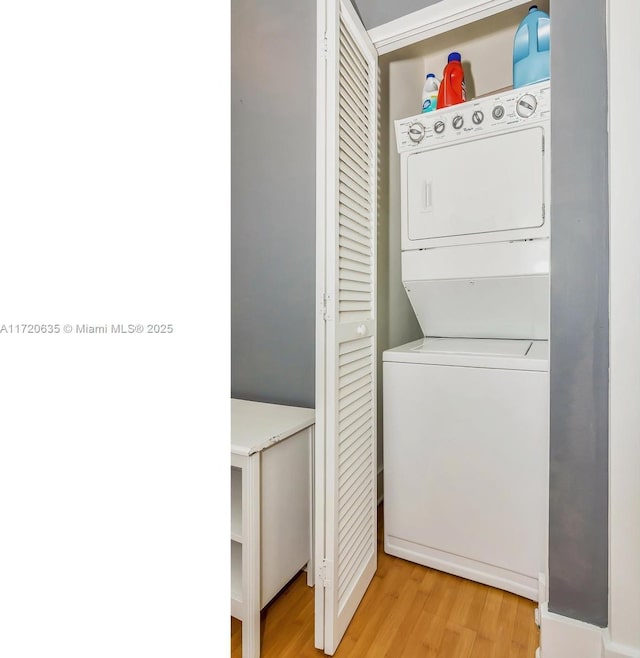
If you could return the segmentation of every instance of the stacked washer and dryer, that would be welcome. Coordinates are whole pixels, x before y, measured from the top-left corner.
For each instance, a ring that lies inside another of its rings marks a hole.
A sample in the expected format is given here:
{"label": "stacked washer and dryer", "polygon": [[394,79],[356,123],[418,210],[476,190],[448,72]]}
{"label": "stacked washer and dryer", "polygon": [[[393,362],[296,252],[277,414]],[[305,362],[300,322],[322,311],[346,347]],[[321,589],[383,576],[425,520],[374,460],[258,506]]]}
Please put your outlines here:
{"label": "stacked washer and dryer", "polygon": [[546,566],[548,480],[549,328],[550,89],[548,81],[395,122],[397,144],[401,159],[401,263],[403,283],[425,337],[383,352],[384,476],[385,480],[384,547],[389,554],[538,600]]}

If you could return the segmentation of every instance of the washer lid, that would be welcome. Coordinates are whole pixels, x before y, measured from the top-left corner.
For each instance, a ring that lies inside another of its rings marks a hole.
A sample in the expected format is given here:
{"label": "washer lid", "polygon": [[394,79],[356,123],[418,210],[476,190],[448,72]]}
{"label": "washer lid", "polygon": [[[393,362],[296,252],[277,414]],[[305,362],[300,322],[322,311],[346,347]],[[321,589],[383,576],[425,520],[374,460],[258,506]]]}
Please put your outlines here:
{"label": "washer lid", "polygon": [[427,337],[387,350],[383,352],[383,362],[449,366],[472,367],[537,371],[548,371],[548,340],[477,338],[449,338]]}
{"label": "washer lid", "polygon": [[412,351],[422,352],[493,356],[516,357],[525,357],[532,344],[531,340],[480,339],[474,338],[436,338],[428,337]]}

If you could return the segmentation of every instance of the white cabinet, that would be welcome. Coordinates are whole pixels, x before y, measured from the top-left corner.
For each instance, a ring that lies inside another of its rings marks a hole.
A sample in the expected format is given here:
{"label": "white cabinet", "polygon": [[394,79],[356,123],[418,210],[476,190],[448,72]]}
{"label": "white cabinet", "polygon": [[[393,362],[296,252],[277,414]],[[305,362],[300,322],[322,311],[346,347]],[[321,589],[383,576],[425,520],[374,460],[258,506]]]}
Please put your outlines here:
{"label": "white cabinet", "polygon": [[260,654],[260,612],[293,576],[306,566],[308,584],[313,585],[312,536],[312,464],[315,411],[310,409],[231,399],[231,615],[243,622],[243,658],[257,658]]}

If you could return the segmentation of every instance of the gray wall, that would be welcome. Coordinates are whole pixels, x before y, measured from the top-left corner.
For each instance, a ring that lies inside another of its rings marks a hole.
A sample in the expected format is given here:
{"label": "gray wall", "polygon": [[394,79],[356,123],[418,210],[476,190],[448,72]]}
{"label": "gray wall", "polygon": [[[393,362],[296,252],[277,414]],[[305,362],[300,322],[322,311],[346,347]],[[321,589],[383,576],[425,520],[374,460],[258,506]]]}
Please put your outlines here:
{"label": "gray wall", "polygon": [[290,0],[232,0],[231,6],[231,396],[297,406],[314,406],[315,318],[315,69],[316,12],[315,3]]}
{"label": "gray wall", "polygon": [[567,0],[552,3],[552,116],[551,363],[549,581],[551,611],[600,626],[608,624],[608,195],[607,74],[605,18],[605,0]]}
{"label": "gray wall", "polygon": [[[552,222],[551,375],[549,583],[550,611],[601,626],[608,623],[608,478],[608,225],[605,0],[567,0],[552,3]],[[232,0],[232,206],[231,247],[232,395],[261,400],[314,406],[314,198],[315,4],[281,0],[258,3],[247,0]],[[429,5],[434,2],[355,0],[367,29]]]}

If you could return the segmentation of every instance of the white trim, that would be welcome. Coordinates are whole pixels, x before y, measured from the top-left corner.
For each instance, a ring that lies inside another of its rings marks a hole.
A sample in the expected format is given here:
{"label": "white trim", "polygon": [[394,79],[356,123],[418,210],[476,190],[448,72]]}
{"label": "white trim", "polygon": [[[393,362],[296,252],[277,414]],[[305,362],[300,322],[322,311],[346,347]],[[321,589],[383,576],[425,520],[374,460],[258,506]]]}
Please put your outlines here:
{"label": "white trim", "polygon": [[541,637],[540,658],[640,658],[640,651],[631,647],[621,645],[612,641],[609,629],[604,629],[553,613],[548,611],[547,604],[539,605],[541,620]]}
{"label": "white trim", "polygon": [[321,650],[324,648],[324,590],[319,572],[325,556],[325,355],[325,272],[326,228],[325,221],[326,157],[325,159],[327,82],[326,25],[327,21],[325,0],[317,0],[316,105],[316,270],[315,373],[315,397],[316,419],[314,450],[314,540],[315,568],[314,581],[318,584],[314,589],[314,647]]}
{"label": "white trim", "polygon": [[602,629],[564,616],[549,612],[546,603],[541,605],[541,624],[540,628],[541,644],[540,658],[603,658],[603,650]]}
{"label": "white trim", "polygon": [[524,4],[528,4],[528,0],[487,0],[479,2],[475,0],[442,0],[442,1],[369,30],[369,35],[377,51],[381,55],[422,40],[498,13]]}
{"label": "white trim", "polygon": [[637,130],[637,108],[640,104],[640,87],[628,83],[637,77],[637,63],[640,59],[640,46],[637,36],[640,31],[640,8],[637,2],[607,0],[607,22],[609,98],[610,298],[610,405],[609,428],[609,630],[607,634],[607,658],[622,656],[640,656],[640,479],[637,474],[640,463],[640,443],[638,436],[640,425],[640,342],[640,308],[637,302],[640,291],[640,261],[637,254],[640,241],[640,210],[637,198],[637,173],[640,169],[640,141]]}
{"label": "white trim", "polygon": [[603,638],[603,658],[640,658],[640,652],[639,650],[617,644],[611,640],[609,629],[604,629],[602,634]]}

